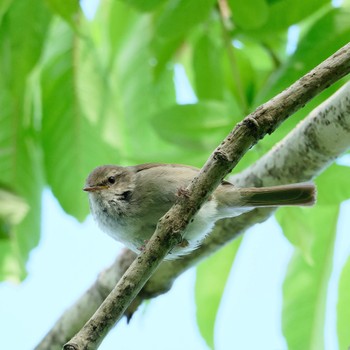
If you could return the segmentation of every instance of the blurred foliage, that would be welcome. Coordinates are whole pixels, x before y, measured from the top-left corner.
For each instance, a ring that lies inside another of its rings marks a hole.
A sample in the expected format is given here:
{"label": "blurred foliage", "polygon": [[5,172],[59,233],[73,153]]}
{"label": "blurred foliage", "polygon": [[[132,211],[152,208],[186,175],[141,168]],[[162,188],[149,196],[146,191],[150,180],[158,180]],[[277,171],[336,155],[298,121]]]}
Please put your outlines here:
{"label": "blurred foliage", "polygon": [[197,267],[197,276],[195,288],[195,294],[197,305],[197,322],[199,329],[207,343],[212,348],[214,348],[214,331],[216,317],[222,296],[231,267],[241,243],[243,237],[240,237],[230,244],[223,248],[217,253],[211,256]]}
{"label": "blurred foliage", "polygon": [[[342,6],[334,8],[329,0],[249,0],[243,2],[232,0],[146,0],[102,1],[93,19],[87,19],[76,1],[4,0],[0,5],[0,279],[19,281],[26,276],[25,266],[29,253],[38,243],[40,236],[41,193],[45,186],[50,187],[64,210],[79,220],[84,220],[88,212],[87,198],[81,191],[86,175],[96,166],[106,163],[129,164],[152,161],[186,163],[200,167],[213,149],[243,116],[288,86],[347,42],[350,36],[350,1],[344,1]],[[318,178],[320,202],[314,209],[284,209],[278,212],[278,219],[287,237],[297,248],[288,270],[283,290],[284,298],[283,324],[284,334],[291,349],[322,349],[327,285],[332,267],[333,248],[340,201],[350,197],[349,191],[344,191],[349,174],[349,167],[334,166]],[[235,243],[199,266],[196,287],[199,329],[210,346],[214,348],[214,324],[223,289],[239,243]],[[293,128],[296,123],[340,86],[339,82],[320,95],[249,152],[239,165],[238,170],[246,168]],[[348,339],[344,330],[350,308],[346,292],[350,277],[348,264],[342,275],[338,326],[341,345]],[[185,77],[179,77],[180,67],[185,73]]]}
{"label": "blurred foliage", "polygon": [[344,267],[340,278],[339,287],[338,299],[337,310],[338,315],[337,324],[337,329],[339,344],[340,349],[347,349],[350,343],[349,322],[350,315],[349,300],[350,276],[350,258],[349,256]]}
{"label": "blurred foliage", "polygon": [[[322,335],[324,331],[328,282],[332,271],[334,246],[336,235],[337,222],[339,211],[339,204],[350,197],[349,176],[349,167],[333,165],[315,180],[319,190],[317,207],[309,208],[288,208],[288,210],[278,210],[277,218],[282,227],[287,238],[298,248],[295,252],[289,265],[283,287],[284,303],[283,307],[282,322],[283,331],[290,349],[299,348],[302,339],[303,347],[310,349],[324,349],[324,339]],[[337,182],[337,186],[334,186],[334,178]]]}

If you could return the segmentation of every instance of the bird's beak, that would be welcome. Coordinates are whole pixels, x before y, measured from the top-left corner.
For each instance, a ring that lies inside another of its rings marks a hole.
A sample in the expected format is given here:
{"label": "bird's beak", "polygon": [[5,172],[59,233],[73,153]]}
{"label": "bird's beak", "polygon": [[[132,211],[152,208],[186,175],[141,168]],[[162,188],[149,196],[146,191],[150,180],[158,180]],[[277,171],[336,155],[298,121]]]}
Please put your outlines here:
{"label": "bird's beak", "polygon": [[100,191],[108,188],[108,186],[88,186],[86,187],[85,188],[84,186],[83,191],[92,192]]}

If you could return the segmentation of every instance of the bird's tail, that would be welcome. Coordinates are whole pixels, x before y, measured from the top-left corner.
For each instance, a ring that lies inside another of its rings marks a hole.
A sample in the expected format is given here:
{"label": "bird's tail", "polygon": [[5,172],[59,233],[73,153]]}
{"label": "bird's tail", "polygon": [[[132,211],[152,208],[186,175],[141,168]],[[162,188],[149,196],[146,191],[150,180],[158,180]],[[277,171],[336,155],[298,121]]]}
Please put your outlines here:
{"label": "bird's tail", "polygon": [[245,203],[241,206],[250,207],[263,207],[286,206],[311,206],[315,204],[316,200],[316,189],[314,183],[300,183],[296,184],[257,188],[245,188],[239,189],[240,198],[242,203]]}

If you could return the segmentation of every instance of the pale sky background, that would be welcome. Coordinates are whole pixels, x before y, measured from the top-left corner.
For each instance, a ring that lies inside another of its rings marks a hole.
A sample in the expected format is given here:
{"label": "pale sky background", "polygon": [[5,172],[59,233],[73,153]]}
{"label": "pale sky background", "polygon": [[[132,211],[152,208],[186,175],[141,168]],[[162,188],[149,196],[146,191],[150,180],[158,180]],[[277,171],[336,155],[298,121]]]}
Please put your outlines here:
{"label": "pale sky background", "polygon": [[[1,349],[32,350],[62,313],[67,308],[93,283],[98,273],[113,262],[121,246],[100,231],[90,217],[82,224],[64,213],[50,191],[46,190],[43,196],[42,238],[38,247],[31,253],[28,265],[29,275],[21,285],[6,283],[0,284],[0,321]],[[283,235],[275,220],[271,218],[267,222],[255,226],[246,233],[226,287],[216,326],[216,350],[242,349],[247,350],[286,350],[286,344],[281,332],[282,283],[293,248]],[[124,319],[112,330],[100,347],[101,350],[121,349],[126,350],[138,349],[167,350],[189,349],[194,350],[207,350],[206,346],[198,332],[195,317],[194,292],[195,269],[191,269],[178,279],[170,292],[153,300],[135,314],[129,326]],[[337,286],[341,269],[350,253],[350,200],[342,204],[335,247],[334,267],[329,285],[329,293],[327,303],[327,317],[325,333],[326,350],[338,349],[336,335],[336,314]],[[181,66],[176,66],[176,82],[182,87],[178,89],[178,100],[183,103],[194,101],[195,97],[189,89]],[[288,49],[293,52],[293,44]]]}

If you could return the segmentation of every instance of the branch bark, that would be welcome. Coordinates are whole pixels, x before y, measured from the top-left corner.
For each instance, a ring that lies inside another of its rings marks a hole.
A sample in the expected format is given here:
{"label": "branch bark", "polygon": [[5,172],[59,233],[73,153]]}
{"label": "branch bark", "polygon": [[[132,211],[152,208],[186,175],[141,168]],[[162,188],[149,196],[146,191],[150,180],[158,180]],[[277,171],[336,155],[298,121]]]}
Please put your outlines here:
{"label": "branch bark", "polygon": [[[64,349],[95,349],[108,331],[123,314],[128,306],[165,256],[181,237],[180,233],[192,217],[225,175],[235,166],[243,155],[250,147],[267,133],[273,132],[280,123],[318,93],[349,72],[350,68],[350,45],[348,44],[324,62],[273,99],[260,107],[241,122],[235,128],[215,151],[204,166],[199,175],[190,185],[186,197],[180,199],[178,203],[162,218],[155,233],[147,246],[146,251],[137,258],[96,313],[83,328],[81,332],[66,345]],[[213,234],[206,240],[201,248],[189,256],[174,262],[164,262],[163,266],[168,265],[167,270],[172,272],[164,272],[165,268],[160,268],[152,280],[160,279],[161,274],[167,276],[163,281],[167,281],[158,291],[167,289],[176,276],[204,256],[215,250],[224,243],[223,238]],[[250,218],[256,222],[270,215],[271,210],[260,210],[246,214],[244,219],[235,219],[236,235],[246,228],[245,219]],[[152,289],[151,280],[142,293],[147,296],[147,288]],[[250,177],[246,174],[246,180]]]}

